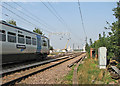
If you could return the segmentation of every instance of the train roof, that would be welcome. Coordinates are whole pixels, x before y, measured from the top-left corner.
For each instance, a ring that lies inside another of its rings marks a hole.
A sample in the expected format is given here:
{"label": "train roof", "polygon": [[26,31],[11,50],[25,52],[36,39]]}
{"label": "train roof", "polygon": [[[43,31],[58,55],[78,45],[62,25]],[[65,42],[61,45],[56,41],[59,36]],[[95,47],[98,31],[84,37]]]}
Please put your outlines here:
{"label": "train roof", "polygon": [[1,19],[0,23],[8,26],[22,30],[33,34],[39,35],[43,37],[47,38],[47,37],[34,32],[27,30],[17,26],[10,24],[9,25],[6,21],[2,20]]}

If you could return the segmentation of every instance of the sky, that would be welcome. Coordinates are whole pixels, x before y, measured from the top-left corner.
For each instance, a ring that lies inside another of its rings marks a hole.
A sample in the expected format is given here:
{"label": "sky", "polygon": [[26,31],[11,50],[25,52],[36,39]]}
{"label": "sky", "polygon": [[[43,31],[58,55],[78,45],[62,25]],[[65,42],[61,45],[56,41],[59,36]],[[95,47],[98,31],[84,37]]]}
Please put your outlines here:
{"label": "sky", "polygon": [[[98,35],[103,33],[103,30],[107,35],[108,30],[105,30],[104,27],[108,26],[106,22],[107,21],[110,23],[117,21],[113,15],[114,12],[111,10],[116,7],[116,2],[80,2],[80,5],[83,19],[86,35],[85,34],[83,30],[81,18],[79,11],[78,3],[77,1],[75,2],[42,2],[14,2],[2,2],[2,11],[2,19],[7,21],[12,19],[16,21],[18,26],[31,31],[36,27],[40,28],[43,32],[50,40],[51,45],[56,49],[64,49],[68,39],[70,39],[68,43],[68,47],[69,45],[72,49],[74,43],[74,48],[82,48],[85,44],[85,39],[87,35],[88,43],[90,38],[93,40],[92,41],[98,40]],[[52,32],[53,33],[70,33],[70,36],[66,34],[67,35],[48,35]]]}

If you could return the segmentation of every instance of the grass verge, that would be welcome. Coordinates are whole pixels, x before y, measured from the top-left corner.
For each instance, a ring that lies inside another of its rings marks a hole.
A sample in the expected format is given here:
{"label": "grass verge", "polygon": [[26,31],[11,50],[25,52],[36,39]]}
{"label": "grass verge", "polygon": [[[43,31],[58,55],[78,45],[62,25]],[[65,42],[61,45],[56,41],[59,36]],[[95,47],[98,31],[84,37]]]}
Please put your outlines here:
{"label": "grass verge", "polygon": [[86,59],[85,59],[84,63],[79,65],[78,70],[78,74],[79,82],[78,80],[79,84],[108,84],[112,82],[113,83],[118,83],[113,79],[112,79],[109,73],[106,69],[99,69],[98,64],[98,60],[88,58]]}
{"label": "grass verge", "polygon": [[72,81],[74,68],[76,65],[74,65],[69,73],[63,78],[63,82],[60,84],[71,84],[72,86]]}
{"label": "grass verge", "polygon": [[[105,69],[99,69],[98,64],[98,60],[93,59],[89,58],[86,58],[83,63],[84,64],[80,64],[78,67],[77,74],[78,72],[78,83],[81,84],[113,84],[117,83],[117,81],[111,78],[110,73]],[[74,65],[71,70],[68,74],[69,75],[67,75],[63,78],[63,82],[60,84],[67,84],[72,85],[72,81],[74,68],[76,65]]]}

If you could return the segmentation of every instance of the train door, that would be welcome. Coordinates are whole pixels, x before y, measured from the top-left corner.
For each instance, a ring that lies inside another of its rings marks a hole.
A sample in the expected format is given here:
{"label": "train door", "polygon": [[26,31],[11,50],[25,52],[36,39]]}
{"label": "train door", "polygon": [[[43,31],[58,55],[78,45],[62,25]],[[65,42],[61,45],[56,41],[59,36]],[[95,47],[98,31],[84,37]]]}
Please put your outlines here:
{"label": "train door", "polygon": [[41,36],[39,35],[37,35],[37,53],[40,53],[41,49]]}

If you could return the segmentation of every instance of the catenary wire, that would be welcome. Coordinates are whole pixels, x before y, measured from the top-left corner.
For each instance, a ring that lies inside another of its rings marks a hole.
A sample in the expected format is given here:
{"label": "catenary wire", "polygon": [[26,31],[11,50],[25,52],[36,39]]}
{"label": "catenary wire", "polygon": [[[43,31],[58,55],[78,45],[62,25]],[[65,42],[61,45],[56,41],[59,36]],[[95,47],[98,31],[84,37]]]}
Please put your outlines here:
{"label": "catenary wire", "polygon": [[[70,26],[69,28],[63,18],[59,15],[55,8],[51,5],[49,1],[48,2],[48,3],[52,9],[53,9],[57,16],[58,14],[59,17],[63,22],[66,26],[66,27],[70,29],[68,29],[70,32],[71,34],[72,32],[71,33]],[[73,34],[77,36],[75,37],[79,37],[75,34]]]}
{"label": "catenary wire", "polygon": [[86,37],[87,37],[86,31],[84,25],[82,14],[82,13],[79,0],[78,1],[79,11],[82,23],[83,30]]}
{"label": "catenary wire", "polygon": [[45,21],[34,15],[29,11],[21,6],[21,5],[16,2],[15,2],[12,0],[11,0],[12,2],[24,10],[28,13],[30,13],[28,14],[40,21],[44,23],[44,26],[49,26],[47,27],[56,28],[52,26],[45,22]]}
{"label": "catenary wire", "polygon": [[[3,3],[14,9],[19,11],[21,13],[30,18],[39,23],[43,25],[43,24],[36,19],[31,17],[31,16],[28,15],[14,7],[4,2]],[[48,32],[51,32],[49,31],[45,30]],[[44,26],[46,27],[45,24]]]}
{"label": "catenary wire", "polygon": [[[21,18],[25,21],[31,24],[36,27],[37,26],[38,28],[38,26],[32,23],[19,15],[18,15],[9,9],[2,5],[1,6],[10,12],[17,16]],[[51,32],[44,30],[49,33]]]}
{"label": "catenary wire", "polygon": [[2,15],[6,16],[4,17],[6,19],[5,17],[8,17],[10,20],[15,20],[13,19],[20,21],[22,21],[20,22],[24,24],[28,24],[30,23],[26,22],[25,21],[18,18],[16,18],[5,13],[6,14],[2,13]]}
{"label": "catenary wire", "polygon": [[57,18],[60,23],[61,21],[61,25],[62,23],[65,27],[66,26],[62,20],[49,8],[42,0],[40,0],[45,7]]}

